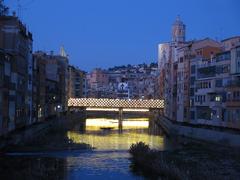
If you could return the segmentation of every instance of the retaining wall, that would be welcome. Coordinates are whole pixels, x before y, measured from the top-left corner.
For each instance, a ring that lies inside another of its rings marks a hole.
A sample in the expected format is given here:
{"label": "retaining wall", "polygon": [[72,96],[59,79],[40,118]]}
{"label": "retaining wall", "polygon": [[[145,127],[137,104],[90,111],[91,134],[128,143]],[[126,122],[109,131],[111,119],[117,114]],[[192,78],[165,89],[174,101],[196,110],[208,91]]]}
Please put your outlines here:
{"label": "retaining wall", "polygon": [[193,127],[174,123],[166,118],[162,117],[159,117],[157,121],[166,132],[170,135],[177,135],[186,137],[199,140],[207,141],[226,146],[233,146],[240,147],[240,131],[239,133],[235,133],[226,131],[221,131],[199,127]]}

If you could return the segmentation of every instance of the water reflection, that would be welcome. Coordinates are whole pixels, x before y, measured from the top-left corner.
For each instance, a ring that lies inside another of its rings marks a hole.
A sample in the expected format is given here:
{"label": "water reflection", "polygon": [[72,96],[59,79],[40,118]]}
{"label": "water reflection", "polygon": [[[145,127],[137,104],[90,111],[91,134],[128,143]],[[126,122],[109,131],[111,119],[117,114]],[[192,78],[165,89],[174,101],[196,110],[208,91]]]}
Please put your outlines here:
{"label": "water reflection", "polygon": [[149,126],[149,118],[135,118],[123,119],[122,122],[121,122],[117,119],[98,118],[97,118],[94,118],[90,119],[86,119],[86,130],[88,131],[101,130],[101,128],[106,128],[119,129],[119,123],[123,123],[122,124],[122,129],[139,129],[139,128],[143,129],[147,129]]}
{"label": "water reflection", "polygon": [[[81,133],[81,126],[79,131],[68,131],[67,135],[69,139],[76,143],[88,143],[99,150],[128,150],[131,144],[141,141],[145,142],[145,143],[150,145],[151,148],[159,149],[163,150],[165,148],[165,144],[163,136],[149,134],[149,118],[139,118],[124,119],[122,122],[122,130],[119,134],[119,120],[117,119],[91,118],[93,119],[86,119],[85,129],[84,133]],[[109,130],[105,130],[101,128],[109,128],[109,127],[113,129]]]}
{"label": "water reflection", "polygon": [[69,157],[67,158],[68,170],[68,179],[122,179],[139,179],[139,176],[137,176],[133,174],[129,171],[129,165],[130,163],[129,158],[129,154],[125,152],[113,151],[98,151],[94,153],[90,153],[82,154],[82,156],[74,157]]}
{"label": "water reflection", "polygon": [[66,163],[66,159],[59,158],[43,157],[28,157],[18,156],[14,157],[10,156],[11,157],[1,157],[0,160],[0,178],[1,180],[10,179],[15,180],[15,179],[19,180],[34,179],[51,180],[55,180],[66,179],[67,177]]}
{"label": "water reflection", "polygon": [[83,151],[79,150],[69,151],[66,148],[61,151],[45,152],[30,152],[30,154],[24,153],[9,157],[0,158],[0,179],[18,179],[139,179],[140,177],[132,173],[129,167],[131,163],[129,159],[130,156],[128,150],[132,143],[142,141],[149,145],[153,148],[162,150],[172,148],[172,144],[164,137],[162,132],[152,120],[147,118],[127,118],[120,121],[114,118],[89,118],[81,120],[69,125],[70,128],[66,131],[62,131],[56,132],[52,135],[47,136],[49,142],[57,143],[61,147],[66,145],[65,141],[73,142],[75,144],[86,143],[97,148],[93,151]]}

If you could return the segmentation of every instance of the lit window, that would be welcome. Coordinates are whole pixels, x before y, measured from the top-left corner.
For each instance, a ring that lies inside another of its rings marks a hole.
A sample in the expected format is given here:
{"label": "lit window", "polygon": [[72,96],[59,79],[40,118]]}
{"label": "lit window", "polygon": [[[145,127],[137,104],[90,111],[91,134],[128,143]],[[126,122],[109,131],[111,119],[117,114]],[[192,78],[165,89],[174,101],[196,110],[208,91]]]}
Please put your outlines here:
{"label": "lit window", "polygon": [[221,96],[216,96],[215,99],[215,101],[220,102],[221,100]]}

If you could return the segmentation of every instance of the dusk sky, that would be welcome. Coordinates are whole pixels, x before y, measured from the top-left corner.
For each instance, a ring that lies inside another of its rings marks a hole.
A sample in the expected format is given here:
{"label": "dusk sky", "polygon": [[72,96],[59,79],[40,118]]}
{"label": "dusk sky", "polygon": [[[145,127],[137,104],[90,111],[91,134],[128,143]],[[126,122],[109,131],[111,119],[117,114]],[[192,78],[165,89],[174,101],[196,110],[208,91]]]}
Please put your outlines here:
{"label": "dusk sky", "polygon": [[[53,50],[58,53],[61,45],[63,45],[70,57],[70,64],[77,66],[84,70],[88,71],[96,67],[106,68],[117,65],[157,62],[157,44],[163,42],[169,41],[171,37],[171,26],[178,14],[187,26],[187,40],[209,37],[216,39],[223,39],[231,36],[240,35],[240,0],[234,0],[159,0],[20,0],[22,5],[21,18],[33,34],[34,40],[34,50],[42,50],[49,51]],[[12,10],[17,9],[17,0],[5,0],[5,2]]]}

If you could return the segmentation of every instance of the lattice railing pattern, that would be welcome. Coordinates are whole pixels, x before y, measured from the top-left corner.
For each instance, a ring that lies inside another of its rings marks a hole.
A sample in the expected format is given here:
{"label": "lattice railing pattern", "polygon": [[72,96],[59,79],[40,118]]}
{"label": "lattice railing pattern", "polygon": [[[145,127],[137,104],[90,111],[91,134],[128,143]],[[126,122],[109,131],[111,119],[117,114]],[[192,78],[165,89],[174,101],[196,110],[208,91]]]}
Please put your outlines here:
{"label": "lattice railing pattern", "polygon": [[115,99],[99,98],[101,99],[93,98],[70,98],[68,101],[68,106],[71,107],[94,107],[113,108],[149,108],[160,109],[164,108],[164,100],[157,99],[145,100],[125,99]]}

